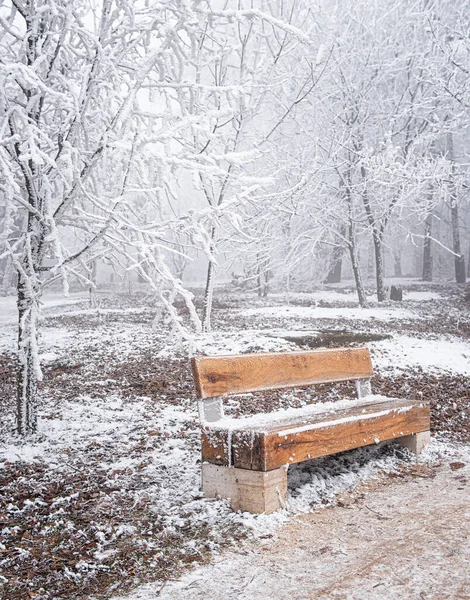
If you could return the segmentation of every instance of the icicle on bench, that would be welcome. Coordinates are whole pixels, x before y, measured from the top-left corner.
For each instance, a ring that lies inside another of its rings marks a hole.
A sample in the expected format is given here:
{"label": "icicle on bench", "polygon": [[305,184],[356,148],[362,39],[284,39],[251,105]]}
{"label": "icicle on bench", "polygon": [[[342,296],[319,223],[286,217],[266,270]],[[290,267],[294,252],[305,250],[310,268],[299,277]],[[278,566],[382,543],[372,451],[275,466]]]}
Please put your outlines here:
{"label": "icicle on bench", "polygon": [[[371,395],[370,380],[373,370],[368,348],[350,349],[327,349],[302,352],[236,355],[192,358],[192,367],[198,397],[202,434],[202,486],[205,496],[230,498],[232,509],[258,513],[270,513],[286,505],[287,498],[287,465],[393,439],[418,454],[430,439],[430,407],[426,402]],[[301,408],[235,419],[224,417],[222,401],[223,396],[273,389],[300,387],[315,384],[345,381],[356,380],[358,399],[306,406]]]}

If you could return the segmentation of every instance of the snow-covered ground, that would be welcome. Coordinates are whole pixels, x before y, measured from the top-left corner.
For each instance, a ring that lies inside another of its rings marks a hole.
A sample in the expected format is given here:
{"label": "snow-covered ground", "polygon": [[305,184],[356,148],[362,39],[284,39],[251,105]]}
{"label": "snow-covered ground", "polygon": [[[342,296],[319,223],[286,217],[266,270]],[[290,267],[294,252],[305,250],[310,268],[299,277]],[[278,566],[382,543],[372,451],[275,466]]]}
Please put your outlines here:
{"label": "snow-covered ground", "polygon": [[[89,297],[87,293],[83,292],[76,293],[70,293],[67,297],[60,293],[50,293],[46,294],[42,297],[41,304],[45,312],[54,308],[63,308],[67,306],[72,306],[81,302],[86,302]],[[5,325],[10,326],[16,323],[18,312],[17,313],[16,296],[6,296],[4,297],[0,297],[0,325]]]}
{"label": "snow-covered ground", "polygon": [[425,371],[437,373],[446,372],[470,376],[470,345],[467,341],[446,337],[439,339],[421,339],[410,336],[396,335],[393,339],[370,343],[371,351],[375,365],[378,369],[389,369],[399,371],[405,371],[413,367],[420,367]]}
{"label": "snow-covered ground", "polygon": [[[15,296],[8,296],[4,297],[0,297],[0,352],[9,351],[13,350],[16,342],[18,313]],[[56,314],[65,311],[78,304],[83,304],[87,302],[89,297],[85,292],[72,293],[66,297],[60,293],[50,293],[43,296],[41,303],[43,316],[52,313]],[[44,345],[49,348],[54,343],[53,339],[48,339]],[[60,336],[60,331],[55,331],[53,335]],[[67,337],[68,333],[64,332],[64,337]]]}
{"label": "snow-covered ground", "polygon": [[[291,293],[288,297],[291,301],[306,300],[310,300],[314,302],[343,303],[358,303],[357,292],[349,290],[339,291],[331,289],[319,290],[309,293]],[[419,301],[439,300],[442,296],[437,291],[411,290],[406,290],[404,294],[404,301]],[[269,298],[278,298],[285,302],[286,299],[286,293],[272,293]],[[377,303],[376,295],[367,295],[368,302],[373,305]]]}
{"label": "snow-covered ground", "polygon": [[379,307],[367,308],[328,307],[316,306],[307,307],[301,306],[280,306],[269,307],[263,307],[243,310],[241,314],[244,316],[255,316],[285,318],[308,319],[348,319],[363,320],[378,319],[384,321],[388,321],[394,319],[412,319],[417,317],[411,310],[400,307],[396,308],[383,308]]}
{"label": "snow-covered ground", "polygon": [[[275,599],[273,573],[254,550],[252,572],[243,557],[235,558],[236,570],[229,576],[232,554],[223,554],[226,544],[249,549],[253,539],[272,540],[299,515],[337,504],[339,497],[391,474],[399,475],[414,466],[409,456],[387,445],[356,450],[344,456],[330,457],[289,469],[289,508],[266,517],[232,513],[225,501],[204,500],[200,495],[200,448],[197,412],[187,355],[299,350],[294,337],[316,335],[315,322],[319,318],[320,327],[375,332],[391,331],[392,338],[369,343],[375,368],[386,388],[402,378],[406,390],[418,369],[427,391],[442,378],[451,385],[470,376],[470,347],[461,327],[469,317],[448,303],[443,311],[441,293],[426,290],[406,293],[404,306],[389,304],[364,310],[354,306],[354,294],[322,290],[313,294],[290,295],[288,302],[280,295],[262,301],[236,298],[233,309],[214,309],[215,331],[174,345],[163,327],[152,328],[153,310],[132,302],[110,302],[98,308],[90,308],[86,294],[76,294],[67,299],[51,294],[44,303],[41,348],[45,377],[38,433],[25,442],[13,434],[12,385],[0,427],[0,474],[13,478],[3,497],[12,498],[5,505],[9,525],[0,531],[0,550],[10,547],[26,552],[35,569],[42,574],[49,550],[36,554],[32,540],[39,530],[44,540],[55,539],[51,519],[59,519],[67,536],[62,543],[82,555],[64,560],[61,577],[83,587],[90,599],[97,590],[92,586],[116,563],[125,571],[156,579],[156,583],[129,596],[132,600],[154,598],[165,581],[185,571],[185,565],[208,560],[211,555],[221,557],[217,567],[202,568],[175,585],[166,584],[159,597],[199,598],[205,587],[213,600],[257,595],[263,587],[255,569],[267,570],[266,587]],[[467,464],[470,458],[467,446],[436,439],[419,464],[432,470],[436,464],[460,461]],[[14,351],[16,310],[13,298],[0,300],[0,351],[6,358]],[[17,555],[0,559],[0,575],[9,581],[13,573],[23,573]],[[461,398],[441,429],[452,432],[455,414],[461,421],[466,399]],[[58,579],[40,600],[64,596],[62,580]],[[282,395],[282,406],[299,406],[299,397],[287,392]],[[229,586],[209,588],[207,582],[220,576],[230,580]],[[37,507],[47,505],[38,523],[32,521],[31,502]],[[24,479],[31,487],[27,503],[19,485]],[[54,492],[44,490],[61,482],[67,482],[65,490]],[[311,572],[324,575],[320,555]],[[435,316],[444,314],[452,321],[443,328]],[[105,506],[114,507],[111,522],[103,511]],[[244,569],[254,581],[245,588]],[[76,520],[81,510],[88,515],[88,521]],[[298,549],[294,539],[290,539],[295,556]],[[149,533],[149,522],[155,522],[153,533]],[[300,406],[312,397],[300,397]],[[310,305],[292,306],[293,300]],[[256,407],[256,398],[246,400]]]}
{"label": "snow-covered ground", "polygon": [[157,596],[163,600],[207,600],[250,600],[259,596],[276,600],[304,600],[311,598],[322,600],[404,600],[424,598],[462,600],[469,598],[470,572],[468,568],[470,552],[470,507],[468,503],[470,454],[463,457],[467,462],[450,462],[451,466],[430,466],[418,465],[412,474],[398,483],[380,486],[377,482],[366,484],[354,495],[343,495],[338,505],[331,509],[296,518],[286,525],[274,542],[254,545],[219,557],[211,565],[198,568],[178,581],[144,585],[122,600],[152,600]]}

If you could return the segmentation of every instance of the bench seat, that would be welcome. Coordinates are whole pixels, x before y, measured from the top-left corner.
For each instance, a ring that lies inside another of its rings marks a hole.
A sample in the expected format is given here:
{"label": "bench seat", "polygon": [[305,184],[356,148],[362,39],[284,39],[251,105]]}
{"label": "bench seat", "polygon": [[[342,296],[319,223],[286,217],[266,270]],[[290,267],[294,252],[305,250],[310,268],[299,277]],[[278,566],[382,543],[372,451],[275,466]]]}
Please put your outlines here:
{"label": "bench seat", "polygon": [[260,471],[269,471],[287,465],[355,448],[426,431],[430,428],[429,405],[425,402],[372,395],[361,399],[310,405],[305,407],[235,419],[224,418],[212,423],[205,423],[202,429],[202,450],[203,460],[213,464]]}

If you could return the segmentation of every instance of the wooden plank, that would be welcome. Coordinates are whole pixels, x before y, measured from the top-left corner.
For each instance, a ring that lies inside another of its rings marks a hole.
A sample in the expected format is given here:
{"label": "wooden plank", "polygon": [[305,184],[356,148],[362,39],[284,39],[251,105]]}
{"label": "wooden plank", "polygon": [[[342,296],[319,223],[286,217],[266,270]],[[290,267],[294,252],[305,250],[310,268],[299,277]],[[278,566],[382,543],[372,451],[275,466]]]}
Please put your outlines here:
{"label": "wooden plank", "polygon": [[341,349],[325,349],[300,352],[278,353],[267,353],[208,357],[194,357],[191,362],[198,398],[204,398],[266,390],[305,386],[314,384],[370,378],[374,374],[368,348],[343,348]]}
{"label": "wooden plank", "polygon": [[294,427],[350,419],[358,415],[363,417],[386,410],[404,410],[409,406],[421,403],[404,399],[385,399],[379,400],[375,399],[350,400],[350,406],[332,410],[317,412],[309,412],[309,409],[314,410],[316,406],[312,405],[296,410],[294,414],[290,413],[286,414],[282,411],[257,415],[251,418],[231,420],[231,426],[232,432],[229,437],[228,426],[219,422],[205,423],[202,432],[203,458],[215,464],[225,465],[229,464],[229,448],[231,453],[230,459],[233,463],[233,453],[236,452],[240,457],[240,464],[252,464],[251,468],[255,469],[259,468],[259,458],[255,458],[260,452],[266,433],[278,433]]}
{"label": "wooden plank", "polygon": [[202,459],[216,465],[227,466],[231,466],[231,462],[229,438],[229,432],[225,429],[211,429],[205,426],[202,430]]}
{"label": "wooden plank", "polygon": [[236,431],[232,433],[231,445],[232,457],[231,459],[233,464],[244,465],[242,468],[251,469],[257,471],[267,471],[266,464],[266,458],[267,454],[266,445],[266,441],[267,437],[265,432]]}
{"label": "wooden plank", "polygon": [[[408,407],[423,403],[423,401],[404,399],[380,397],[372,397],[358,400],[349,400],[338,408],[318,411],[321,406],[313,404],[288,412],[284,411],[278,411],[271,413],[260,414],[252,417],[231,420],[234,429],[273,433],[299,426],[353,418],[357,416],[363,416],[387,410],[404,410]],[[219,427],[218,422],[213,422],[214,427]]]}
{"label": "wooden plank", "polygon": [[383,441],[429,430],[430,426],[430,412],[429,405],[425,403],[394,400],[388,407],[382,403],[379,410],[370,406],[360,410],[350,411],[342,410],[337,413],[323,415],[323,422],[318,415],[309,423],[296,421],[279,427],[278,423],[270,429],[266,427],[258,431],[243,428],[230,431],[221,428],[207,429],[203,432],[203,459],[221,465],[232,465],[238,468],[266,471],[279,467],[284,464],[292,464]]}
{"label": "wooden plank", "polygon": [[384,415],[380,413],[376,416],[325,427],[284,435],[280,433],[271,433],[266,435],[264,442],[264,455],[260,461],[262,465],[264,460],[263,470],[268,470],[276,468],[284,464],[292,464],[315,458],[332,454],[428,430],[430,429],[430,419],[429,406],[418,405],[405,412],[394,410]]}

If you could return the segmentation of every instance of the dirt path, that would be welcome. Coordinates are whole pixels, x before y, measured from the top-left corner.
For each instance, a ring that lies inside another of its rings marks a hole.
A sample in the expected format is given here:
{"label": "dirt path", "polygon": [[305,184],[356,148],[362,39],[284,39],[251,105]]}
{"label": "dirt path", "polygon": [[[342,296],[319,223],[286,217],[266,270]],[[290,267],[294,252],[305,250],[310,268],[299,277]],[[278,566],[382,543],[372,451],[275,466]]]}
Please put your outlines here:
{"label": "dirt path", "polygon": [[447,462],[431,469],[426,468],[402,479],[380,483],[358,491],[354,497],[344,497],[338,506],[294,519],[281,530],[276,541],[268,545],[260,546],[246,554],[226,555],[213,565],[198,569],[181,580],[167,585],[158,593],[157,588],[143,588],[132,596],[132,600],[177,600],[248,600],[265,598],[275,600],[347,600],[392,599],[415,600],[470,599],[470,468],[469,464]]}

